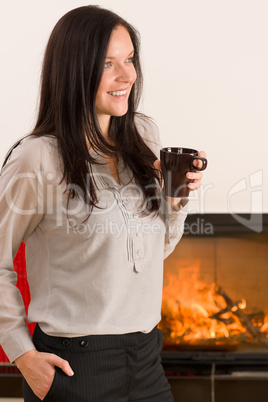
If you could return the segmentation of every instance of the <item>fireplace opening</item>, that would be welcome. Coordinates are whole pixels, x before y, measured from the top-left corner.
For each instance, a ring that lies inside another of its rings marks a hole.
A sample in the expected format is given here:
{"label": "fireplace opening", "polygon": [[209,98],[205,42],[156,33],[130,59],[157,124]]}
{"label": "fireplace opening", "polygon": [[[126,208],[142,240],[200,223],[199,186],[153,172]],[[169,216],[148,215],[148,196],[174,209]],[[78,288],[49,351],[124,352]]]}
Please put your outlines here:
{"label": "fireplace opening", "polygon": [[165,262],[165,269],[163,290],[162,319],[159,326],[162,330],[164,342],[164,349],[179,350],[237,350],[245,351],[268,350],[268,233],[253,233],[249,231],[245,233],[230,232],[221,233],[218,228],[218,232],[208,236],[185,236]]}

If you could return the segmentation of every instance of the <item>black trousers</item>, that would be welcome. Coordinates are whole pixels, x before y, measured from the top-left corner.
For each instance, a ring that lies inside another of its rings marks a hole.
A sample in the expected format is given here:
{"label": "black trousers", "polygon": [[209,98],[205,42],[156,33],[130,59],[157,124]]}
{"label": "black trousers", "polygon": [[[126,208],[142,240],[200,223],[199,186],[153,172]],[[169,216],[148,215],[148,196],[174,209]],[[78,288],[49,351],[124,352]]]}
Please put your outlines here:
{"label": "black trousers", "polygon": [[[123,402],[131,401],[154,402],[174,402],[161,362],[160,353],[162,349],[162,334],[156,326],[148,335],[139,332],[120,335],[94,335],[82,337],[70,338],[52,337],[43,333],[37,324],[33,337],[33,340],[37,350],[43,352],[56,354],[69,362],[75,374],[71,377],[64,374],[61,369],[57,368],[52,385],[44,401],[49,402]],[[24,379],[23,389],[25,402],[35,402],[40,401],[32,391]]]}

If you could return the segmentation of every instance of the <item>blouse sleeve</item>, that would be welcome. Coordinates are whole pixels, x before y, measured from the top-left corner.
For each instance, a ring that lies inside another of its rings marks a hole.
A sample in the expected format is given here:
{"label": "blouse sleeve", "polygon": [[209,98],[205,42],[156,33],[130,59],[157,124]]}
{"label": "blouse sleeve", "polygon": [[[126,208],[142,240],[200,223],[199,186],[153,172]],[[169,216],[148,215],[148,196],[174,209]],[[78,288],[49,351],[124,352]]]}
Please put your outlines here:
{"label": "blouse sleeve", "polygon": [[41,156],[39,147],[35,146],[35,139],[31,140],[26,140],[11,152],[11,156],[2,170],[0,178],[0,342],[7,355],[11,362],[24,353],[35,348],[32,342],[31,337],[26,324],[26,316],[23,301],[19,290],[16,286],[17,278],[13,265],[13,260],[22,241],[26,240],[36,228],[42,219],[43,213],[40,203],[40,196],[43,192],[43,181],[40,174],[41,170],[40,165]]}

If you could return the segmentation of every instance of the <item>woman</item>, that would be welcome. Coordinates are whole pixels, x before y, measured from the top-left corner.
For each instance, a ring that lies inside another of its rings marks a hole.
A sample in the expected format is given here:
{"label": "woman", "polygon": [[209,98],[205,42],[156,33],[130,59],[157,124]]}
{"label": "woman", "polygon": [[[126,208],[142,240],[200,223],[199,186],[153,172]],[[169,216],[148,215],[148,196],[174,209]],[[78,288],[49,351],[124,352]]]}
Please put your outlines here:
{"label": "woman", "polygon": [[[110,11],[94,6],[76,8],[61,18],[54,28],[48,43],[44,59],[39,114],[34,131],[16,146],[9,155],[3,168],[0,183],[0,239],[0,341],[10,360],[14,361],[24,376],[24,396],[26,402],[41,400],[63,402],[74,401],[169,401],[173,400],[160,360],[162,343],[160,331],[156,327],[160,319],[163,267],[163,259],[172,252],[182,234],[186,214],[183,200],[163,197],[158,173],[160,142],[156,126],[146,117],[136,112],[142,84],[137,33],[126,21]],[[31,302],[28,314],[29,321],[38,323],[32,340],[27,328],[23,304],[16,283],[12,261],[22,240],[26,242],[27,274],[31,292]],[[200,187],[201,173],[191,173],[193,182],[188,186],[193,190]]]}

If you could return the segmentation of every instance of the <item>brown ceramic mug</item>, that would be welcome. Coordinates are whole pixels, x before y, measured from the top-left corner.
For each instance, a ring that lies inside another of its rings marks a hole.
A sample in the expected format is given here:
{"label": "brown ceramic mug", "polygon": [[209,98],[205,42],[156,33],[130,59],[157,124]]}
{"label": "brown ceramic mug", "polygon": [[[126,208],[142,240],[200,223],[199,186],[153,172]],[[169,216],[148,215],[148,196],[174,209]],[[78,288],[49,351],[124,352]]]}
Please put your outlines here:
{"label": "brown ceramic mug", "polygon": [[[164,182],[165,195],[172,197],[184,198],[189,196],[190,189],[189,191],[188,184],[192,181],[186,178],[186,173],[190,171],[201,171],[206,169],[207,165],[207,159],[202,157],[198,156],[198,151],[194,149],[177,147],[168,147],[160,150],[160,154],[161,166]],[[193,165],[194,160],[200,160],[202,163],[202,167],[198,168]]]}

